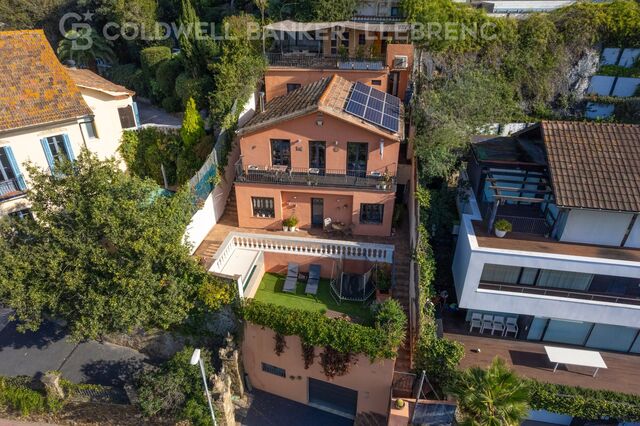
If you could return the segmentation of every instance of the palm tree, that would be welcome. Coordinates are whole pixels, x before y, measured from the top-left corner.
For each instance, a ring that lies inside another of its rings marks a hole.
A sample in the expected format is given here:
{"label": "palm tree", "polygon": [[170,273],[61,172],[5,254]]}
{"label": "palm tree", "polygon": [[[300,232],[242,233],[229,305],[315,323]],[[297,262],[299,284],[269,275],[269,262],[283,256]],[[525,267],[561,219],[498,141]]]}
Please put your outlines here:
{"label": "palm tree", "polygon": [[463,417],[463,424],[471,426],[517,426],[527,417],[528,409],[529,391],[526,382],[519,378],[512,370],[508,368],[504,360],[496,357],[486,370],[478,367],[473,367],[460,373],[448,391],[457,397],[460,412]]}
{"label": "palm tree", "polygon": [[269,3],[268,0],[254,0],[255,5],[258,7],[261,13],[261,21],[262,41],[263,55],[266,51],[266,44],[264,27],[265,25],[265,11],[268,7]]}
{"label": "palm tree", "polygon": [[91,68],[95,69],[97,59],[101,59],[107,62],[114,62],[115,56],[112,47],[112,42],[105,39],[99,35],[97,31],[90,27],[84,27],[77,30],[70,30],[65,34],[65,38],[60,41],[58,45],[57,52],[58,57],[61,61],[68,60],[73,60],[78,66]]}

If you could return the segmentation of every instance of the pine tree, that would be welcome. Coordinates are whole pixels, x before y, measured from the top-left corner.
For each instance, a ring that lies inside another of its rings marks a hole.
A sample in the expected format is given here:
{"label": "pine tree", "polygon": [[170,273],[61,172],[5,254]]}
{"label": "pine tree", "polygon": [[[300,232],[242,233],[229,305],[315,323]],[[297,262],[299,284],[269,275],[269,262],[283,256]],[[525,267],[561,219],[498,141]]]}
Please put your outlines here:
{"label": "pine tree", "polygon": [[182,125],[180,132],[185,149],[190,149],[201,140],[205,133],[204,128],[204,122],[197,109],[195,100],[190,97],[186,104],[186,108]]}

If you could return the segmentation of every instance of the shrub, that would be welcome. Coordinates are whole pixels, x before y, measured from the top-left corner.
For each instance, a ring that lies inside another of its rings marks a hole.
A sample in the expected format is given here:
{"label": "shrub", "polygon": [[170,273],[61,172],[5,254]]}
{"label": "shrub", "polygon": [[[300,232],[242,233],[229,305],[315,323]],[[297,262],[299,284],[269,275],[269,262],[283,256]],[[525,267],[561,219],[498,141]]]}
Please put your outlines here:
{"label": "shrub", "polygon": [[45,396],[38,392],[24,387],[7,384],[4,379],[0,379],[0,403],[15,411],[19,412],[23,416],[27,416],[32,413],[43,413],[47,407]]}
{"label": "shrub", "polygon": [[191,98],[195,99],[197,108],[199,109],[207,107],[207,95],[213,88],[213,83],[210,77],[192,78],[188,73],[182,72],[177,78],[175,84],[175,92],[178,98],[182,100],[184,105],[186,105],[187,101]]}
{"label": "shrub", "polygon": [[533,410],[544,410],[576,417],[595,420],[611,418],[623,422],[640,422],[640,396],[602,390],[598,390],[547,383],[529,380],[529,387],[530,391],[529,404]]}
{"label": "shrub", "polygon": [[181,61],[176,58],[172,58],[160,63],[157,68],[156,73],[157,88],[160,91],[164,98],[171,97],[175,97],[175,83],[178,76],[183,70]]}
{"label": "shrub", "polygon": [[[139,400],[139,404],[143,414],[147,417],[166,416],[190,420],[194,424],[208,424],[208,416],[203,415],[208,412],[207,402],[204,395],[201,374],[198,367],[190,365],[190,359],[194,348],[186,347],[155,371],[147,372],[140,377],[137,385]],[[201,356],[207,370],[211,373],[211,355],[209,351],[203,349]]]}
{"label": "shrub", "polygon": [[171,48],[164,46],[157,46],[153,47],[144,48],[140,53],[140,58],[142,69],[147,79],[150,80],[155,78],[157,70],[162,63],[171,59]]}
{"label": "shrub", "polygon": [[162,108],[169,112],[181,112],[184,106],[181,99],[176,96],[170,96],[163,99],[161,103]]}
{"label": "shrub", "polygon": [[108,78],[115,83],[126,87],[134,91],[139,94],[144,94],[145,87],[143,74],[141,69],[134,64],[125,64],[121,65],[115,65],[110,68],[107,73]]}
{"label": "shrub", "polygon": [[[382,303],[376,315],[376,327],[369,327],[336,318],[328,318],[323,313],[285,307],[250,299],[244,301],[241,312],[244,319],[255,324],[270,328],[275,332],[287,336],[297,334],[305,344],[317,346],[330,346],[335,350],[341,353],[365,354],[372,360],[383,358],[394,358],[397,354],[397,350],[404,340],[406,319],[404,313],[400,310],[401,317],[396,313],[398,306],[388,306],[399,302],[388,300]],[[396,323],[402,321],[402,326]]]}

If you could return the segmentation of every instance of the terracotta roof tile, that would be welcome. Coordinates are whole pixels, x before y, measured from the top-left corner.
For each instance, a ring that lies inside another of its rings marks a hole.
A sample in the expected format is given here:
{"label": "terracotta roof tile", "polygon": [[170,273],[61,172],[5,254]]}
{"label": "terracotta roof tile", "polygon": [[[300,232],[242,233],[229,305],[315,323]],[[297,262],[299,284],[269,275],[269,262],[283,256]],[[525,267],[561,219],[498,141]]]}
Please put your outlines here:
{"label": "terracotta roof tile", "polygon": [[84,87],[96,90],[115,96],[132,96],[136,93],[125,87],[112,82],[87,69],[67,68],[67,71],[77,86]]}
{"label": "terracotta roof tile", "polygon": [[404,132],[403,118],[400,119],[399,133],[395,134],[391,133],[387,130],[365,121],[345,112],[344,109],[354,84],[354,83],[337,75],[333,75],[301,87],[285,95],[272,99],[265,107],[265,111],[254,116],[239,132],[244,134],[253,132],[259,129],[272,126],[316,111],[324,112],[356,125],[381,134],[387,137],[391,136],[400,139]]}
{"label": "terracotta roof tile", "polygon": [[91,111],[85,102],[78,88],[54,53],[42,30],[31,30],[27,31],[8,31],[0,32],[0,131],[8,130],[71,119],[91,114]]}
{"label": "terracotta roof tile", "polygon": [[557,204],[562,207],[571,207],[636,212],[640,212],[640,126],[624,124],[604,124],[580,122],[542,122],[541,127]]}

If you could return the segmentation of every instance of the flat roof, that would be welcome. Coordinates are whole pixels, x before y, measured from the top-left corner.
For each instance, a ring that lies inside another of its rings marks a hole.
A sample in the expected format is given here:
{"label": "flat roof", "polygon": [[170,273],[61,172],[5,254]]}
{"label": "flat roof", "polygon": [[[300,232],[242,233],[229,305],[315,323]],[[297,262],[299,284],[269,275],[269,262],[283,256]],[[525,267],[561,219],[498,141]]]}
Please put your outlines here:
{"label": "flat roof", "polygon": [[[253,250],[237,248],[233,251],[233,256],[229,258],[229,259],[220,272],[222,274],[230,276],[234,276],[239,275],[243,277],[246,277],[250,271],[249,270],[255,259],[259,255],[260,251],[258,250]],[[211,273],[213,268],[209,269]]]}

